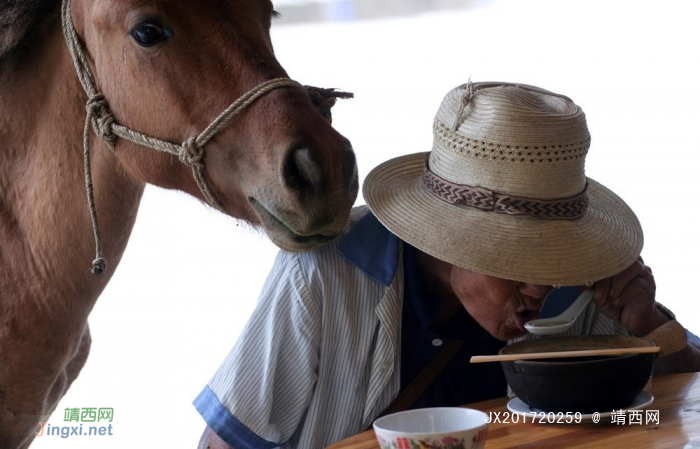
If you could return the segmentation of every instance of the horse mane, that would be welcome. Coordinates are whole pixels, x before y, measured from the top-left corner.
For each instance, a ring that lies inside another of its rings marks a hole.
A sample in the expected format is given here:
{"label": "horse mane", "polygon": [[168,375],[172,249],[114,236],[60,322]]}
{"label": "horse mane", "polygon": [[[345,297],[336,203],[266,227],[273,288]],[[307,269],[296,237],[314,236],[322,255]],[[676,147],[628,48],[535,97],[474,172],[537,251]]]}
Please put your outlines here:
{"label": "horse mane", "polygon": [[0,0],[0,61],[3,61],[7,55],[11,53],[18,45],[42,19],[49,12],[58,7],[60,0]]}

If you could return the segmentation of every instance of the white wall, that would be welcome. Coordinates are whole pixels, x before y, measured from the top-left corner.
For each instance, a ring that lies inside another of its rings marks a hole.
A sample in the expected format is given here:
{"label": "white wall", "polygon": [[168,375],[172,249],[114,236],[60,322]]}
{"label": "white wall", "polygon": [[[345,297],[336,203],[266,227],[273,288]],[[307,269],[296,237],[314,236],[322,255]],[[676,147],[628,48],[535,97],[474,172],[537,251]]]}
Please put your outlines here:
{"label": "white wall", "polygon": [[[700,33],[697,23],[700,4],[694,1],[506,0],[478,2],[474,9],[435,12],[390,19],[308,24],[274,24],[273,38],[278,58],[292,77],[304,83],[353,91],[357,98],[339,103],[334,110],[334,125],[354,143],[362,180],[371,168],[392,156],[430,150],[432,119],[445,92],[471,77],[473,81],[497,80],[530,83],[570,96],[585,110],[593,140],[587,163],[587,174],[619,194],[636,211],[645,230],[644,260],[655,270],[659,300],[675,311],[682,323],[700,333],[694,280],[700,243],[697,232],[698,171],[700,83]],[[62,426],[64,408],[114,407],[113,437],[38,437],[32,448],[195,448],[204,424],[191,403],[231,347],[256,302],[257,294],[277,250],[259,234],[181,194],[148,187],[132,238],[122,263],[90,317],[94,344],[85,368],[48,423]]]}

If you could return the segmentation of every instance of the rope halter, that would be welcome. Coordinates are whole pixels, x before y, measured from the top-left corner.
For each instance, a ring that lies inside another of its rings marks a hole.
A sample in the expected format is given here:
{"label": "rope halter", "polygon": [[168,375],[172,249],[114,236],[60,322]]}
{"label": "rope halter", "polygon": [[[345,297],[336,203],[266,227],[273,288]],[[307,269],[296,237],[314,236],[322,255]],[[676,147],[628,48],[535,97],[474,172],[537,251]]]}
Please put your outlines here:
{"label": "rope halter", "polygon": [[70,0],[63,0],[61,12],[63,33],[79,79],[88,97],[86,104],[86,115],[83,134],[84,176],[95,241],[96,255],[89,273],[97,275],[104,273],[106,263],[103,254],[94,198],[90,162],[89,134],[90,124],[94,131],[109,147],[113,151],[118,137],[145,147],[177,156],[182,163],[191,168],[195,180],[206,201],[217,210],[223,211],[221,205],[212,193],[206,178],[204,163],[204,146],[238,115],[260,97],[275,89],[285,87],[306,88],[316,105],[327,113],[323,116],[331,117],[329,111],[336,98],[350,98],[352,94],[326,89],[309,87],[287,78],[277,78],[262,82],[238,98],[207,126],[204,131],[179,145],[142,134],[117,123],[104,95],[98,91],[95,81],[72,21]]}

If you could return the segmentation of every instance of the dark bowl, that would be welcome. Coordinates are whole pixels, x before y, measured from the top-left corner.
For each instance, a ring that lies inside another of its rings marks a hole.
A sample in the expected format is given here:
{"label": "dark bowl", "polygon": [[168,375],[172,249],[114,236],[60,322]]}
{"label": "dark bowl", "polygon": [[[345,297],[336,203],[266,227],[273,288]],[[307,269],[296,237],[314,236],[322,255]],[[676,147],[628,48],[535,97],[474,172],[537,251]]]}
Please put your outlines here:
{"label": "dark bowl", "polygon": [[[651,376],[655,353],[640,353],[618,356],[572,357],[549,359],[521,360],[501,362],[507,381],[516,396],[531,407],[550,412],[579,412],[584,413],[603,412],[622,409],[629,405],[643,389]],[[551,337],[522,341],[505,347],[498,353],[507,354],[631,347],[656,346],[653,342],[641,338],[621,336],[578,336],[574,337]]]}

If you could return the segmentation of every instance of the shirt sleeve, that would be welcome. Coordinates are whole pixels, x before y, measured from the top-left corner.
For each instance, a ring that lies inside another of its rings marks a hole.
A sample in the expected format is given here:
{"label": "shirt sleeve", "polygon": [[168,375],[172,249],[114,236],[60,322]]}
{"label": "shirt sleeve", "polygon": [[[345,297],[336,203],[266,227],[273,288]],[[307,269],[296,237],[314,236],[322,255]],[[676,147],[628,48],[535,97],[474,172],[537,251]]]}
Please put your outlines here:
{"label": "shirt sleeve", "polygon": [[297,429],[309,405],[317,375],[320,334],[320,305],[314,299],[303,272],[297,255],[281,251],[265,283],[256,308],[234,347],[208,385],[196,399],[194,405],[214,432],[231,446],[238,448],[274,448],[287,441]]}

